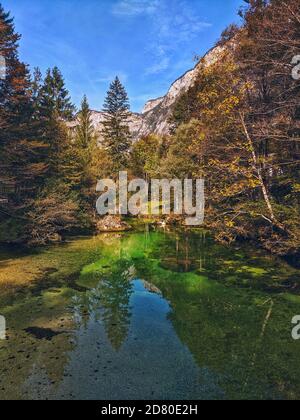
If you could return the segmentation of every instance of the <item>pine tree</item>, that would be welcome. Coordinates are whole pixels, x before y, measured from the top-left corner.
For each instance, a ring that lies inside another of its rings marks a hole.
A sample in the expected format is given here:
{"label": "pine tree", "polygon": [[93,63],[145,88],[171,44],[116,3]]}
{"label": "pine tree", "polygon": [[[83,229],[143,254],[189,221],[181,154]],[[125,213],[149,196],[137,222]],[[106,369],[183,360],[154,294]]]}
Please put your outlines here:
{"label": "pine tree", "polygon": [[78,115],[79,124],[76,131],[76,138],[79,144],[84,148],[88,148],[88,147],[92,140],[94,135],[94,130],[91,119],[91,113],[86,95],[85,95],[82,101],[81,105],[81,109]]}
{"label": "pine tree", "polygon": [[41,115],[45,118],[51,119],[52,118],[57,118],[65,120],[69,120],[73,119],[76,108],[72,103],[70,98],[69,93],[65,86],[65,82],[63,77],[60,71],[56,66],[52,70],[48,68],[46,75],[41,91]]}
{"label": "pine tree", "polygon": [[25,241],[37,244],[45,243],[58,238],[63,233],[80,225],[80,211],[84,210],[80,205],[80,191],[82,186],[83,174],[76,184],[70,182],[76,169],[74,162],[81,161],[85,147],[81,144],[80,153],[77,153],[77,142],[73,144],[68,133],[65,121],[72,118],[75,108],[72,104],[62,76],[57,68],[48,71],[44,82],[39,69],[35,69],[32,81],[26,66],[18,59],[18,43],[20,36],[14,32],[13,21],[0,5],[0,54],[6,61],[6,77],[0,81],[0,241]]}
{"label": "pine tree", "polygon": [[118,171],[125,168],[128,163],[128,156],[131,144],[131,137],[128,122],[130,115],[130,108],[128,96],[124,87],[117,76],[114,81],[110,86],[104,105],[103,110],[105,114],[104,128],[102,132],[104,140],[104,144],[113,162],[114,171]]}
{"label": "pine tree", "polygon": [[41,71],[37,66],[34,70],[33,74],[33,78],[31,87],[32,91],[32,97],[35,114],[36,119],[38,116],[39,109],[41,105],[42,88],[43,84],[43,77]]}
{"label": "pine tree", "polygon": [[75,111],[75,107],[72,103],[61,72],[56,67],[52,70],[48,69],[43,83],[41,83],[39,70],[35,70],[35,76],[33,85],[33,89],[35,101],[35,115],[39,125],[39,131],[40,135],[49,146],[48,162],[49,172],[52,178],[57,179],[62,176],[61,162],[68,147],[69,139],[67,129],[65,125],[65,121],[72,119]]}
{"label": "pine tree", "polygon": [[[34,109],[34,118],[40,136],[48,146],[48,151],[46,160],[47,166],[47,176],[38,196],[34,207],[30,213],[30,225],[28,230],[33,244],[46,243],[51,240],[59,238],[61,234],[77,226],[78,220],[79,204],[77,198],[77,194],[73,192],[73,182],[74,164],[76,157],[67,127],[65,122],[73,117],[75,108],[71,102],[63,77],[58,68],[47,71],[44,81],[42,83],[40,71],[36,68],[32,85]],[[54,203],[59,203],[58,207]]]}
{"label": "pine tree", "polygon": [[78,122],[79,124],[76,129],[76,135],[71,144],[69,151],[71,155],[69,177],[69,181],[72,185],[72,187],[75,191],[80,192],[81,199],[85,200],[88,196],[88,191],[91,186],[91,178],[90,173],[93,150],[96,144],[96,140],[94,134],[94,130],[91,119],[91,113],[86,95],[85,95],[81,104],[81,109],[78,115]]}
{"label": "pine tree", "polygon": [[[18,58],[18,42],[20,37],[15,31],[13,21],[0,4],[0,55],[5,58],[6,68],[5,77],[0,80],[0,198],[0,209],[2,226],[1,231],[6,232],[9,240],[18,239],[14,237],[23,235],[26,224],[26,214],[32,205],[36,192],[46,171],[45,154],[45,143],[39,139],[33,120],[33,106],[31,94],[31,83],[27,67]],[[10,230],[13,226],[14,234]],[[4,222],[7,227],[2,227]]]}
{"label": "pine tree", "polygon": [[87,98],[88,97],[84,96],[78,116],[78,120],[79,124],[76,131],[76,135],[71,150],[73,157],[72,161],[73,169],[73,189],[78,195],[78,200],[80,207],[82,216],[81,223],[88,227],[91,223],[94,216],[94,211],[96,199],[95,185],[96,185],[99,174],[95,165],[95,161],[97,166],[99,162],[97,158],[99,152],[99,148],[91,118],[91,113]]}

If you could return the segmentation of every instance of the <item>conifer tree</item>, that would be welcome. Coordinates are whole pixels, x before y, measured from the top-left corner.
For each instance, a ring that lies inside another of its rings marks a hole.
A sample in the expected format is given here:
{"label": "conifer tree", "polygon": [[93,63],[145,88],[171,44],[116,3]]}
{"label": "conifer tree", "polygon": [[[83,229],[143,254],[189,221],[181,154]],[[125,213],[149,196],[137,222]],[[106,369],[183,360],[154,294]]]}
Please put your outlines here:
{"label": "conifer tree", "polygon": [[32,93],[32,97],[35,114],[35,117],[38,118],[38,115],[39,109],[41,105],[41,100],[43,81],[43,77],[41,71],[37,66],[34,70],[33,74],[33,78],[31,87]]}
{"label": "conifer tree", "polygon": [[70,120],[74,117],[75,107],[72,103],[61,72],[56,66],[52,70],[48,68],[46,75],[41,91],[41,112],[43,117],[50,118],[57,118],[65,120]]}
{"label": "conifer tree", "polygon": [[35,70],[35,76],[33,85],[33,89],[35,101],[35,111],[39,126],[39,131],[40,135],[49,146],[48,162],[49,172],[52,178],[57,180],[62,177],[62,169],[61,164],[68,147],[69,140],[65,121],[72,119],[75,111],[75,107],[71,102],[68,90],[65,85],[64,78],[59,70],[56,66],[53,70],[48,69],[43,83],[41,83],[39,70]]}
{"label": "conifer tree", "polygon": [[78,125],[76,129],[76,134],[75,139],[71,142],[71,146],[69,152],[72,154],[70,163],[71,167],[69,177],[73,188],[80,193],[80,198],[84,200],[88,197],[88,190],[91,185],[91,178],[90,174],[92,157],[93,150],[96,145],[96,140],[94,134],[94,130],[91,119],[91,113],[86,95],[85,95],[81,104],[81,108],[78,114]]}
{"label": "conifer tree", "polygon": [[[77,215],[79,210],[77,194],[73,193],[73,182],[74,164],[76,158],[66,124],[66,121],[73,117],[75,108],[71,102],[62,74],[58,69],[47,70],[45,79],[41,82],[41,75],[39,69],[35,70],[32,86],[35,121],[38,127],[39,136],[44,140],[48,147],[47,160],[47,177],[39,193],[35,207],[30,213],[30,229],[31,243],[35,244],[47,242],[57,238],[66,231],[77,226],[78,220]],[[58,207],[54,203],[59,203]]]}
{"label": "conifer tree", "polygon": [[15,239],[10,228],[12,225],[15,234],[21,237],[26,226],[26,214],[32,203],[46,170],[45,155],[45,143],[39,139],[33,120],[33,105],[31,95],[31,83],[27,67],[18,58],[18,43],[20,36],[15,32],[13,20],[0,4],[0,55],[5,58],[6,69],[5,76],[0,81],[0,200],[1,223],[6,223],[6,228],[1,228],[2,232],[6,231],[9,240]]}
{"label": "conifer tree", "polygon": [[78,115],[79,124],[76,131],[76,138],[79,144],[84,148],[88,148],[89,145],[92,141],[94,134],[94,130],[91,119],[91,113],[88,101],[86,95],[83,98],[80,111]]}
{"label": "conifer tree", "polygon": [[114,81],[110,86],[104,105],[103,110],[105,114],[104,128],[102,132],[104,139],[104,144],[113,162],[114,172],[125,168],[128,162],[128,156],[131,144],[131,137],[129,127],[130,108],[128,96],[124,87],[117,76]]}

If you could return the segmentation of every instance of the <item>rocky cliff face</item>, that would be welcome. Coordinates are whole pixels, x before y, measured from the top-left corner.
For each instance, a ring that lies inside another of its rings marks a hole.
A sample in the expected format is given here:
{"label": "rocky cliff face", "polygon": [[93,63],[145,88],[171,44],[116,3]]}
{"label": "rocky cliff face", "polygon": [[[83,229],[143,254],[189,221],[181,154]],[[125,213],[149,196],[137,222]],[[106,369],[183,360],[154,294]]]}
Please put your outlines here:
{"label": "rocky cliff face", "polygon": [[[168,122],[171,115],[173,106],[179,97],[189,89],[195,82],[200,67],[203,63],[208,66],[217,61],[224,50],[224,47],[216,47],[209,51],[204,57],[195,67],[194,69],[188,71],[174,82],[165,96],[160,98],[148,101],[140,114],[132,113],[130,117],[129,125],[134,141],[151,133],[154,133],[160,135],[168,135],[170,126]],[[92,123],[101,141],[101,131],[104,118],[103,112],[99,111],[92,111]],[[77,122],[75,121],[69,125],[71,129],[76,127]]]}
{"label": "rocky cliff face", "polygon": [[168,134],[169,130],[169,125],[168,121],[171,115],[173,106],[181,95],[186,92],[195,83],[199,69],[202,64],[209,66],[218,60],[224,49],[223,47],[216,47],[207,53],[192,70],[188,71],[181,77],[174,82],[165,96],[158,99],[149,101],[144,108],[141,115],[142,119],[142,123],[138,134],[141,136],[151,133],[162,135]]}

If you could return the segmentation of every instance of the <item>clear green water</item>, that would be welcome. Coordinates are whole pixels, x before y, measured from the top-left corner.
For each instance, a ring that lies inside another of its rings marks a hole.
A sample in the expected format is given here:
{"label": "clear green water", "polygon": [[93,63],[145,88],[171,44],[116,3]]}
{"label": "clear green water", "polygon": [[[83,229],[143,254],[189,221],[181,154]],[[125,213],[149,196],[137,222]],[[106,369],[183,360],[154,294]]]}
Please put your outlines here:
{"label": "clear green water", "polygon": [[300,313],[299,272],[283,262],[251,248],[228,248],[217,245],[202,233],[152,232],[147,229],[141,233],[103,235],[96,238],[76,239],[66,244],[26,254],[0,249],[0,314],[6,317],[8,329],[6,341],[0,341],[0,399],[252,399],[300,399],[300,342],[291,339],[291,318]]}

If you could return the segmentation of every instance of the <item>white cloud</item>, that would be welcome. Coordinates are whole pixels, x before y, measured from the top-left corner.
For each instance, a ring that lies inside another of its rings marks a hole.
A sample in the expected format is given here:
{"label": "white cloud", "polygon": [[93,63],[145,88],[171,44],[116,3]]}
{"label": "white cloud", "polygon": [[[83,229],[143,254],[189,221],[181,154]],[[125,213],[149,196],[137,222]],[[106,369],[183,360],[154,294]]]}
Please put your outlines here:
{"label": "white cloud", "polygon": [[199,16],[186,0],[161,0],[160,6],[153,18],[153,40],[149,47],[149,51],[153,57],[154,62],[152,72],[150,68],[145,74],[159,73],[168,69],[170,64],[173,53],[180,48],[188,47],[192,39],[196,38],[199,34],[212,26],[212,24],[208,22],[201,16]]}
{"label": "white cloud", "polygon": [[155,18],[155,28],[158,38],[164,43],[170,45],[181,43],[188,42],[200,33],[212,26],[212,24],[204,20],[201,16],[197,15],[193,9],[190,6],[186,0],[178,2],[176,0],[173,10],[167,4],[162,8],[160,12]]}
{"label": "white cloud", "polygon": [[159,0],[121,0],[116,4],[114,5],[113,9],[113,14],[121,16],[136,16],[142,14],[150,14],[154,13],[157,9],[159,5]]}
{"label": "white cloud", "polygon": [[151,75],[158,74],[168,69],[169,67],[170,62],[170,58],[166,56],[159,61],[155,63],[149,68],[146,70],[145,75]]}
{"label": "white cloud", "polygon": [[203,17],[198,15],[190,4],[188,0],[118,0],[114,5],[112,11],[114,15],[125,18],[146,15],[150,18],[150,24],[152,28],[149,33],[149,42],[147,50],[152,61],[153,65],[145,71],[145,75],[159,74],[167,70],[171,63],[174,52],[181,48],[188,47],[190,41],[196,37],[202,32],[213,25],[206,21]]}

